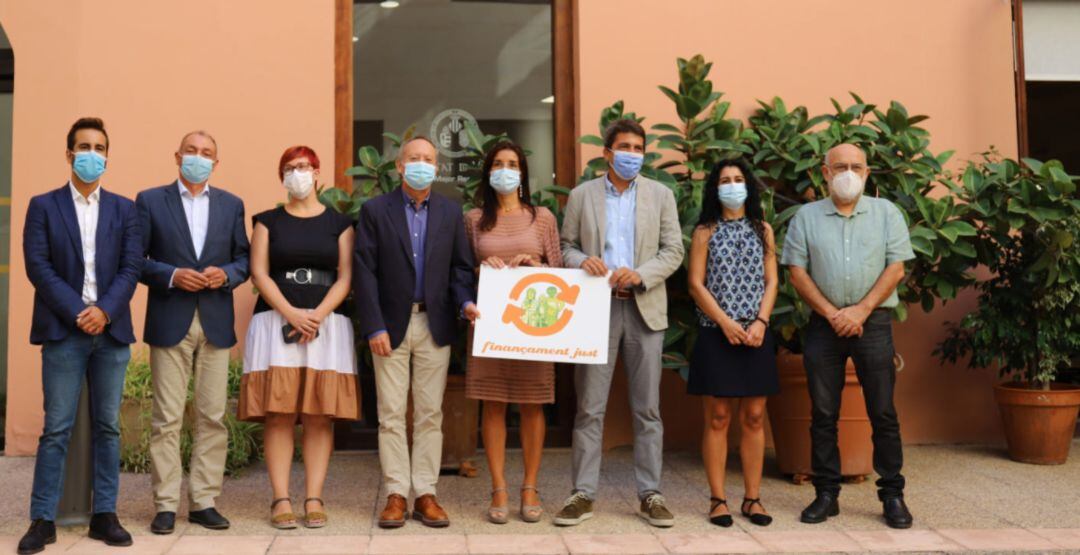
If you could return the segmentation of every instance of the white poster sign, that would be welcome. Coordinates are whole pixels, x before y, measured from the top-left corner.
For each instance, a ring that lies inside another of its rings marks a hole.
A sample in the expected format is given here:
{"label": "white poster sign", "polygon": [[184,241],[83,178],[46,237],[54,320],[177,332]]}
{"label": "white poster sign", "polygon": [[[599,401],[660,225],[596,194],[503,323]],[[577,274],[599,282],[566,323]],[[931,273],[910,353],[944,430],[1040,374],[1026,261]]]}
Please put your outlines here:
{"label": "white poster sign", "polygon": [[521,267],[498,269],[482,266],[479,278],[478,308],[482,316],[475,323],[472,355],[482,357],[557,362],[579,364],[607,364],[611,291],[606,277],[594,277],[579,269]]}

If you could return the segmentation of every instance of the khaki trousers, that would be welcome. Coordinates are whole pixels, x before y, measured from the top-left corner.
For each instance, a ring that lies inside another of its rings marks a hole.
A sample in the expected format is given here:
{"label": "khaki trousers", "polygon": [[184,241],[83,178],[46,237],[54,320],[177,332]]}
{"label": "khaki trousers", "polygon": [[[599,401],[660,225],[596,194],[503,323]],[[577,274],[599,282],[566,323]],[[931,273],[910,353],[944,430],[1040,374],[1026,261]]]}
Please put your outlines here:
{"label": "khaki trousers", "polygon": [[[442,429],[442,404],[447,378],[448,365],[451,352],[449,345],[440,347],[434,341],[429,330],[427,315],[414,309],[404,340],[388,357],[373,356],[377,393],[379,455],[387,494],[397,494],[407,498],[411,487],[417,496],[435,494],[440,465],[443,438]],[[406,410],[410,387],[410,378],[413,403],[413,443],[411,459],[406,436]]]}
{"label": "khaki trousers", "polygon": [[221,493],[227,450],[228,434],[223,420],[227,402],[227,385],[229,349],[216,347],[208,342],[196,311],[189,330],[181,342],[171,347],[151,347],[150,360],[154,395],[150,446],[152,481],[156,511],[176,512],[179,506],[182,474],[180,447],[180,433],[183,422],[189,382],[194,374],[193,426],[194,438],[189,469],[189,510],[201,510],[214,507],[216,498]]}

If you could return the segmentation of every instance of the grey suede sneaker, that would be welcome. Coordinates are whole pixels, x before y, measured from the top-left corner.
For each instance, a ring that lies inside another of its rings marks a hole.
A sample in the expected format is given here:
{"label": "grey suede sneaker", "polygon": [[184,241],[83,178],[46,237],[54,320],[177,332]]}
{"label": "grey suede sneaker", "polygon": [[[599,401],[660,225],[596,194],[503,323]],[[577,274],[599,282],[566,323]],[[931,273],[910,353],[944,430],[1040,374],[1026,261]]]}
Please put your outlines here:
{"label": "grey suede sneaker", "polygon": [[673,526],[675,522],[675,516],[666,508],[663,496],[654,492],[641,501],[639,515],[651,525],[664,528]]}
{"label": "grey suede sneaker", "polygon": [[593,501],[587,497],[584,493],[576,492],[566,500],[564,506],[555,517],[553,521],[555,525],[564,526],[570,526],[577,525],[593,517]]}

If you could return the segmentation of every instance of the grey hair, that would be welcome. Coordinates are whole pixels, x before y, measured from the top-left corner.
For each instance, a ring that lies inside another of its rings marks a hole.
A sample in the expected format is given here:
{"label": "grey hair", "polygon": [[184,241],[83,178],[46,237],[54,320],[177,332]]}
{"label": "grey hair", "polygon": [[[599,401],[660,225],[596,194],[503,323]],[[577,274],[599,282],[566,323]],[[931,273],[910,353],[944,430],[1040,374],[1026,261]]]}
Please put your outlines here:
{"label": "grey hair", "polygon": [[182,137],[180,145],[181,147],[188,138],[195,135],[202,136],[210,140],[214,145],[216,154],[218,150],[218,145],[215,138],[205,130],[195,130],[190,132],[189,132]]}
{"label": "grey hair", "polygon": [[398,150],[397,158],[400,159],[402,154],[404,151],[406,146],[411,143],[417,141],[423,141],[429,143],[438,153],[438,148],[433,141],[424,135],[416,135],[402,142]]}
{"label": "grey hair", "polygon": [[828,166],[830,162],[830,156],[832,151],[837,148],[844,145],[850,145],[855,147],[864,154],[864,158],[868,159],[867,155],[865,150],[858,146],[853,143],[839,143],[828,149],[825,154],[823,164]]}

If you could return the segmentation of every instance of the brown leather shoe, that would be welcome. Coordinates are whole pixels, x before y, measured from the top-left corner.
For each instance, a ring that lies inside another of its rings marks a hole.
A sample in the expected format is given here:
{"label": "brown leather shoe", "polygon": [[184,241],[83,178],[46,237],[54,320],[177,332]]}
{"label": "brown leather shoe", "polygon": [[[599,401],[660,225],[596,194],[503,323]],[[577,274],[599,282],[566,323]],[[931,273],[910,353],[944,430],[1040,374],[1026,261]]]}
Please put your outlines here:
{"label": "brown leather shoe", "polygon": [[421,496],[414,501],[413,519],[419,520],[426,526],[439,528],[449,526],[449,519],[447,513],[438,503],[435,496],[431,494],[427,494]]}
{"label": "brown leather shoe", "polygon": [[403,527],[408,517],[407,501],[403,496],[396,494],[392,494],[388,496],[386,506],[379,516],[378,526],[381,528],[398,528]]}

